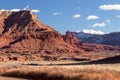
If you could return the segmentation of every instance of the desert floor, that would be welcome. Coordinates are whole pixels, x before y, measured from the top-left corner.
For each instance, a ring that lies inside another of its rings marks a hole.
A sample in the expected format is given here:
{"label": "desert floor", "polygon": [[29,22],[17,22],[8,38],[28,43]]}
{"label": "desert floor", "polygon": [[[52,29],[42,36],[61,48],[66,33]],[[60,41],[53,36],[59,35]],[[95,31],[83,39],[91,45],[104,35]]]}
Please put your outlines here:
{"label": "desert floor", "polygon": [[[48,73],[50,75],[57,74],[61,74],[67,76],[75,76],[81,74],[81,75],[83,74],[88,75],[90,76],[86,76],[85,79],[75,79],[75,80],[92,80],[96,80],[97,77],[97,80],[120,80],[120,76],[119,78],[120,72],[120,63],[112,64],[80,64],[83,62],[75,61],[28,61],[24,62],[14,61],[11,61],[7,62],[0,62],[0,72],[1,74],[5,74],[5,76],[6,76],[7,73],[7,77],[6,77],[1,76],[0,79],[1,80],[24,80],[24,79],[15,78],[11,78],[11,77],[16,77],[18,76],[14,76],[17,74],[15,73],[15,75],[13,76],[13,75],[11,76],[11,74],[14,74],[13,72],[15,72],[19,73],[20,72],[19,76],[22,72],[22,74],[26,73],[33,72],[32,74],[35,74],[39,72],[40,75],[40,72]],[[27,78],[22,76],[22,77],[19,78]],[[92,79],[87,79],[89,77]],[[74,80],[73,78],[69,80]],[[40,79],[35,79],[38,80],[42,80]],[[68,79],[64,79],[62,80],[66,80]],[[26,80],[27,80],[29,79],[25,79]],[[60,80],[62,79],[57,79]],[[33,78],[32,80],[34,80]],[[99,73],[101,74],[98,74]]]}

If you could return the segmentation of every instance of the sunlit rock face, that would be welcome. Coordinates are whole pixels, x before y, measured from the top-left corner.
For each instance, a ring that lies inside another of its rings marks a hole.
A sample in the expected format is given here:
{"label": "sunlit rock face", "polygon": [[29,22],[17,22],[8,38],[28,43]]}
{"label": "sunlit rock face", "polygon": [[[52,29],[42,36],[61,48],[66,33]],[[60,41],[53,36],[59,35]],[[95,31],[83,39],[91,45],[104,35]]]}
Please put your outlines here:
{"label": "sunlit rock face", "polygon": [[50,27],[46,25],[41,23],[41,22],[37,20],[35,15],[30,11],[25,11],[13,12],[5,11],[0,13],[1,23],[0,28],[2,28],[0,34],[1,32],[0,41],[0,45],[1,51],[4,51],[10,53],[71,53],[75,51],[73,50],[77,50],[79,53],[80,51],[81,50],[76,47],[74,47],[70,44],[64,41],[62,35]]}
{"label": "sunlit rock face", "polygon": [[[64,57],[65,56],[77,56],[82,54],[86,54],[87,56],[86,52],[93,51],[91,52],[104,51],[120,51],[120,48],[118,47],[108,46],[104,45],[92,44],[85,43],[77,38],[75,34],[73,34],[69,31],[67,31],[65,35],[62,35],[49,26],[46,25],[37,20],[35,15],[30,11],[26,10],[26,11],[13,12],[9,11],[5,11],[1,12],[0,10],[0,48],[0,52],[1,58],[0,56],[0,61],[8,61],[15,60],[19,61],[34,60],[44,60],[42,59],[49,60],[58,60],[60,56]],[[51,55],[53,56],[50,56]],[[56,55],[58,56],[55,56]]]}

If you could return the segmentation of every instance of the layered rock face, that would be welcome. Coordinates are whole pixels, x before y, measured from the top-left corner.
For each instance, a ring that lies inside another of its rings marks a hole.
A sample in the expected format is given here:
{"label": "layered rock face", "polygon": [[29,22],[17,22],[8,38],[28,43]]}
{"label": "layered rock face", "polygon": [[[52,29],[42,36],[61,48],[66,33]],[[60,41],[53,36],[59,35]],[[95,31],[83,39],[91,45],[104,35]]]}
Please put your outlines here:
{"label": "layered rock face", "polygon": [[21,11],[19,12],[4,12],[4,17],[1,17],[2,19],[0,27],[4,29],[1,30],[0,43],[0,51],[2,51],[6,53],[69,53],[74,52],[74,50],[80,51],[78,50],[80,49],[74,47],[68,43],[65,42],[60,34],[56,31],[50,27],[46,25],[43,24],[37,20],[35,15],[30,11]]}
{"label": "layered rock face", "polygon": [[6,11],[0,11],[0,34],[2,34],[4,23],[5,19],[11,14],[12,14],[12,12]]}
{"label": "layered rock face", "polygon": [[75,47],[78,47],[83,46],[83,42],[77,39],[75,35],[71,34],[70,30],[69,32],[68,30],[64,36],[63,34],[63,38],[65,42],[70,44]]}
{"label": "layered rock face", "polygon": [[71,34],[70,30],[65,33],[67,34],[62,36],[61,34],[50,27],[44,24],[43,24],[37,20],[35,15],[30,11],[22,11],[16,12],[2,11],[4,12],[0,12],[0,51],[0,61],[19,60],[17,61],[35,60],[57,60],[61,57],[66,56],[74,56],[82,54],[80,53],[84,53],[87,51],[100,51],[104,50],[115,51],[120,51],[120,48],[118,47],[107,46],[103,45],[89,44],[84,43],[76,38],[75,35]]}

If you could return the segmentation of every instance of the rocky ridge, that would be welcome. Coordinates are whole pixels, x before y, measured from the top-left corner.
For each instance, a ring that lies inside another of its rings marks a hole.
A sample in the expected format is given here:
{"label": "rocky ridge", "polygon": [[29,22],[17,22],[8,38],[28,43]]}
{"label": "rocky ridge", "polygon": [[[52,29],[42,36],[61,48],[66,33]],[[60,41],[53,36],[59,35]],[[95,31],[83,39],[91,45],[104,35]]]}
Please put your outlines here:
{"label": "rocky ridge", "polygon": [[101,44],[115,46],[119,46],[120,48],[120,43],[119,45],[120,41],[120,32],[113,32],[106,34],[101,35],[97,34],[90,34],[82,32],[77,33],[75,32],[70,32],[73,34],[80,40],[82,40],[84,42],[90,43]]}
{"label": "rocky ridge", "polygon": [[74,56],[78,55],[85,54],[86,51],[102,51],[100,50],[107,51],[105,50],[114,51],[120,51],[120,49],[118,46],[117,48],[115,47],[102,45],[90,44],[86,44],[83,42],[77,39],[75,35],[71,34],[70,30],[65,33],[67,34],[62,36],[61,34],[50,27],[44,24],[43,24],[39,21],[38,21],[36,17],[31,11],[25,10],[26,11],[12,12],[6,11],[0,12],[0,21],[1,19],[0,26],[1,29],[0,34],[0,55],[1,53],[0,61],[19,60],[17,61],[35,60],[59,60],[60,56],[62,57],[65,56]]}
{"label": "rocky ridge", "polygon": [[[79,54],[83,53],[83,50],[77,47],[74,47],[70,44],[64,41],[64,40],[61,34],[50,27],[46,25],[41,23],[41,22],[37,20],[36,16],[30,11],[25,11],[13,12],[9,12],[5,11],[7,12],[1,12],[0,17],[2,19],[1,21],[0,28],[3,28],[1,29],[0,42],[0,51],[1,57],[0,59],[4,61],[8,60],[6,58],[7,56],[9,59],[10,60],[22,60],[20,59],[27,60],[40,60],[41,56],[46,58],[47,59],[49,58],[48,55],[57,54],[61,54],[65,55],[72,54]],[[4,54],[6,56],[5,59],[3,59]],[[48,56],[43,56],[46,55]],[[3,13],[5,14],[2,14]],[[28,55],[30,56],[27,56]]]}
{"label": "rocky ridge", "polygon": [[0,45],[1,51],[4,51],[8,53],[39,53],[41,52],[46,53],[44,52],[53,53],[72,52],[73,48],[70,44],[65,43],[61,35],[56,31],[50,27],[46,25],[43,24],[37,20],[35,15],[30,11],[19,11],[21,12],[16,12],[12,13],[4,19],[4,25],[1,25],[0,27],[4,28],[3,29],[0,37],[0,41],[1,47]]}

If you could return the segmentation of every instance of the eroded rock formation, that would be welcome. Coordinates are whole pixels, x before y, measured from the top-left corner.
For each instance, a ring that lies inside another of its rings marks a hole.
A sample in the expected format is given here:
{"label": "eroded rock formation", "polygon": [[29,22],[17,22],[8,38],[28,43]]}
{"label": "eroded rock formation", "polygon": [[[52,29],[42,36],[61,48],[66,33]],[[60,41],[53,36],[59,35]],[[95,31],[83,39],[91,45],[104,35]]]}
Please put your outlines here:
{"label": "eroded rock formation", "polygon": [[66,43],[63,39],[61,34],[60,34],[56,31],[50,27],[44,24],[43,24],[37,20],[35,15],[30,11],[21,11],[19,12],[13,12],[9,13],[9,15],[7,14],[8,12],[5,13],[8,15],[4,15],[3,21],[1,21],[1,25],[0,27],[3,28],[1,32],[0,41],[1,46],[0,44],[1,51],[5,52],[6,53],[70,53],[74,52],[74,50],[80,51],[80,49],[74,47],[68,43]]}
{"label": "eroded rock formation", "polygon": [[107,50],[116,51],[120,51],[120,49],[115,47],[109,46],[90,44],[86,44],[79,40],[67,30],[66,35],[62,36],[61,34],[50,27],[44,24],[43,24],[37,20],[35,15],[30,11],[26,10],[28,11],[11,12],[7,11],[0,12],[0,50],[0,54],[4,56],[2,56],[0,57],[0,61],[4,61],[15,60],[19,61],[34,60],[59,60],[58,58],[62,57],[63,56],[73,56],[82,54],[86,52],[87,51],[98,51]]}

